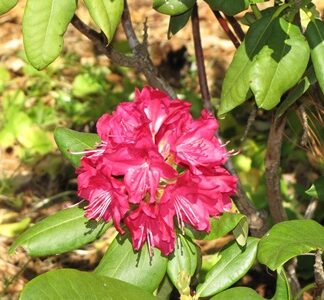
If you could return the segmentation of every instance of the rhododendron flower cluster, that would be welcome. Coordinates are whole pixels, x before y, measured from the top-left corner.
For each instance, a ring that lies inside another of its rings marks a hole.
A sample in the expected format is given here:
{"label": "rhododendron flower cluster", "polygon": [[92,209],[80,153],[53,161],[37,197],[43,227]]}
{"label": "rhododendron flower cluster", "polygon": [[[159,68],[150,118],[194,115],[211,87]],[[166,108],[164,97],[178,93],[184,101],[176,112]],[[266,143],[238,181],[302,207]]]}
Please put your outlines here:
{"label": "rhododendron flower cluster", "polygon": [[135,101],[121,103],[113,113],[104,115],[97,121],[97,130],[102,142],[94,149],[86,149],[78,171],[78,195],[88,201],[85,214],[90,219],[103,219],[107,222],[112,220],[118,231],[123,234],[126,228],[130,232],[134,249],[139,250],[146,242],[151,254],[154,247],[159,248],[165,256],[173,251],[176,237],[175,230],[176,225],[183,233],[184,227],[187,223],[197,230],[209,232],[210,228],[210,217],[218,215],[231,208],[230,196],[234,194],[237,180],[222,166],[226,161],[228,154],[215,135],[218,125],[216,119],[204,109],[199,119],[193,119],[190,113],[190,103],[180,100],[171,100],[165,93],[146,86],[142,91],[135,90]]}

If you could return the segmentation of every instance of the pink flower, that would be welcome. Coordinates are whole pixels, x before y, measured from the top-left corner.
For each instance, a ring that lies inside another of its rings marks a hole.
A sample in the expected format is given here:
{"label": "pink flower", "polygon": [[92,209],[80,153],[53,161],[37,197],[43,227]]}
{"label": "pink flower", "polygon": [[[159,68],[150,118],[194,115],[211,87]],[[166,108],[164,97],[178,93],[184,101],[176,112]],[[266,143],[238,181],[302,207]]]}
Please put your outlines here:
{"label": "pink flower", "polygon": [[231,208],[231,196],[235,193],[236,181],[222,166],[226,161],[228,154],[215,136],[218,125],[216,119],[206,111],[203,111],[200,118],[195,121],[190,114],[190,103],[180,100],[172,100],[162,92],[147,86],[141,91],[135,90],[135,101],[121,103],[111,115],[105,114],[98,120],[97,129],[102,142],[94,150],[85,150],[78,173],[78,195],[88,201],[85,216],[91,219],[103,219],[107,222],[112,219],[116,228],[122,233],[127,229],[130,233],[134,249],[139,250],[146,242],[151,256],[153,247],[159,248],[164,255],[170,254],[174,249],[175,239],[174,225],[178,225],[183,232],[186,223],[201,231],[210,231],[210,217],[214,217]]}

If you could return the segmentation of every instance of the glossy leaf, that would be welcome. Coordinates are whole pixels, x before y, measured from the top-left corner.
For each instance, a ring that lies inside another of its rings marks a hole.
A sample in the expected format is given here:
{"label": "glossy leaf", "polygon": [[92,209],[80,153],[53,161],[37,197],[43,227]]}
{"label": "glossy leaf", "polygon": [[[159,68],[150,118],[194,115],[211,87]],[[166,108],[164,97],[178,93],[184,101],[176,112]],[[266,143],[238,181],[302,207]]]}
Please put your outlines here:
{"label": "glossy leaf", "polygon": [[258,261],[267,266],[272,270],[275,270],[280,267],[290,259],[298,255],[308,253],[317,249],[324,249],[324,228],[318,223],[312,220],[293,220],[291,221],[287,221],[274,225],[266,235],[260,240],[258,252]]}
{"label": "glossy leaf", "polygon": [[18,2],[18,0],[2,0],[0,3],[0,15],[1,15],[9,11],[14,7],[15,7]]}
{"label": "glossy leaf", "polygon": [[228,69],[224,79],[221,96],[221,103],[218,114],[221,115],[231,110],[245,101],[251,94],[253,90],[258,107],[266,109],[271,109],[278,104],[282,95],[299,81],[306,68],[309,58],[309,48],[302,34],[297,26],[286,21],[283,18],[273,17],[274,11],[271,10],[262,16],[263,17],[253,23],[247,33],[244,41],[237,50],[232,62]]}
{"label": "glossy leaf", "polygon": [[290,286],[284,270],[282,269],[284,268],[279,268],[277,274],[276,290],[275,294],[272,299],[273,300],[290,300],[291,298]]}
{"label": "glossy leaf", "polygon": [[[198,259],[197,246],[189,239],[182,235],[178,235],[176,244],[175,249],[168,262],[167,271],[168,275],[172,282],[179,291],[184,288],[186,288],[189,286],[191,278],[194,274],[196,270],[197,266]],[[184,282],[186,278],[188,282]]]}
{"label": "glossy leaf", "polygon": [[100,140],[98,135],[90,133],[85,133],[79,132],[65,128],[56,128],[54,135],[55,141],[63,155],[76,167],[79,167],[80,161],[82,154],[73,154],[70,152],[81,152],[85,150],[93,149]]}
{"label": "glossy leaf", "polygon": [[68,299],[79,300],[89,299],[94,300],[100,300],[104,299],[109,300],[118,300],[122,299],[133,300],[151,300],[156,299],[153,295],[130,284],[119,280],[98,275],[93,273],[80,271],[71,269],[61,269],[45,273],[37,277],[28,283],[23,290],[20,296],[19,300],[53,300],[64,300]]}
{"label": "glossy leaf", "polygon": [[304,73],[306,73],[305,75],[295,87],[290,91],[289,92],[287,96],[277,109],[275,117],[279,118],[286,112],[288,108],[292,106],[297,100],[301,98],[304,93],[308,90],[310,86],[316,82],[316,78],[315,74],[314,69],[315,68],[311,67]]}
{"label": "glossy leaf", "polygon": [[320,177],[319,177],[305,193],[312,197],[318,199],[322,201],[324,201],[324,176]]}
{"label": "glossy leaf", "polygon": [[153,8],[159,12],[165,14],[172,16],[179,15],[184,13],[194,6],[193,5],[196,3],[196,0],[153,0]]}
{"label": "glossy leaf", "polygon": [[85,4],[87,7],[92,18],[99,28],[103,31],[107,38],[110,43],[118,26],[120,22],[121,17],[124,7],[124,0],[84,0]]}
{"label": "glossy leaf", "polygon": [[256,256],[259,239],[249,237],[247,241],[246,247],[242,248],[235,242],[233,242],[219,253],[221,257],[214,267],[208,272],[206,276],[206,280],[202,283],[198,285],[197,289],[197,293],[201,297],[207,297],[215,294],[220,292],[234,284],[234,283],[245,275],[254,263]]}
{"label": "glossy leaf", "polygon": [[207,234],[203,232],[197,231],[190,227],[189,226],[185,228],[186,235],[187,235],[192,238],[199,240],[213,240],[224,236],[230,232],[238,225],[240,221],[244,219],[246,220],[246,216],[237,213],[237,214],[226,212],[225,212],[218,218],[211,218],[210,220],[211,224],[211,228],[210,233]]}
{"label": "glossy leaf", "polygon": [[247,0],[205,0],[213,10],[218,10],[223,12],[227,15],[233,16],[234,15],[247,9],[249,5],[249,1]]}
{"label": "glossy leaf", "polygon": [[81,208],[76,207],[63,210],[42,220],[31,227],[16,239],[8,252],[13,253],[19,245],[24,248],[30,256],[42,256],[58,254],[70,251],[76,249],[97,239],[111,226],[111,223],[99,223],[93,220],[90,220],[84,217],[84,210]]}
{"label": "glossy leaf", "polygon": [[305,32],[305,35],[307,39],[311,49],[311,57],[315,71],[316,76],[322,91],[324,94],[324,54],[323,56],[324,50],[324,22],[319,19],[315,19],[310,21]]}
{"label": "glossy leaf", "polygon": [[189,10],[180,15],[172,16],[170,18],[168,32],[168,38],[171,38],[172,35],[174,35],[182,29],[188,22],[190,18],[192,11],[192,9],[189,9]]}
{"label": "glossy leaf", "polygon": [[236,299],[245,300],[264,300],[264,298],[260,296],[257,292],[250,288],[244,287],[234,287],[236,288],[231,288],[224,291],[216,295],[209,300],[227,300],[231,299],[236,300]]}
{"label": "glossy leaf", "polygon": [[29,62],[38,70],[46,67],[58,57],[63,48],[63,36],[74,14],[76,7],[76,0],[45,0],[41,1],[35,0],[28,0],[25,9],[23,20],[23,36],[25,51]]}
{"label": "glossy leaf", "polygon": [[252,24],[249,29],[244,40],[238,48],[230,65],[226,73],[222,87],[220,107],[218,111],[218,115],[225,114],[244,102],[247,98],[251,96],[250,89],[250,79],[248,75],[249,74],[254,56],[261,50],[271,34],[271,28],[274,21],[271,15],[266,15]]}
{"label": "glossy leaf", "polygon": [[268,38],[265,45],[258,53],[254,59],[253,64],[249,72],[250,86],[255,98],[258,107],[269,110],[276,106],[280,101],[281,96],[298,82],[306,69],[309,60],[310,50],[308,44],[305,39],[298,26],[288,22],[283,18],[278,18],[273,23],[271,27],[271,34]]}
{"label": "glossy leaf", "polygon": [[246,243],[248,235],[249,227],[247,218],[245,217],[246,218],[242,218],[237,225],[233,230],[233,234],[235,237],[237,243],[242,247],[246,245]]}
{"label": "glossy leaf", "polygon": [[97,274],[119,279],[130,283],[146,290],[152,292],[158,287],[166,272],[167,264],[167,258],[162,256],[158,249],[154,248],[154,256],[150,257],[148,249],[144,247],[138,252],[134,251],[131,243],[127,237],[123,237],[117,236],[116,238],[110,246],[94,272]]}

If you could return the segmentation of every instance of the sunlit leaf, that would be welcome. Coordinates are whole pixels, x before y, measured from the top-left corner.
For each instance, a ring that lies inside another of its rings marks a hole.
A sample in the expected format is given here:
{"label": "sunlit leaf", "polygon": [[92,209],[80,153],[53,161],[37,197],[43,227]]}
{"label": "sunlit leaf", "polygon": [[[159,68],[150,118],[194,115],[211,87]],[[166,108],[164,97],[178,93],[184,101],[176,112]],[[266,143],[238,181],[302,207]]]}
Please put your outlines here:
{"label": "sunlit leaf", "polygon": [[182,235],[178,235],[176,244],[175,249],[170,258],[167,267],[167,271],[168,275],[172,282],[177,288],[180,292],[180,290],[189,286],[191,279],[195,272],[197,267],[198,258],[197,247],[191,240]]}
{"label": "sunlit leaf", "polygon": [[79,166],[82,154],[75,154],[71,152],[81,152],[85,150],[93,149],[96,144],[100,142],[99,136],[95,134],[89,133],[85,133],[79,132],[65,128],[56,128],[54,135],[55,140],[59,148],[62,153],[75,167]]}
{"label": "sunlit leaf", "polygon": [[84,209],[76,207],[63,210],[42,220],[31,227],[16,239],[10,249],[10,253],[13,253],[19,246],[24,248],[30,256],[41,256],[52,255],[67,252],[78,248],[93,241],[101,236],[111,225],[111,223],[99,223],[93,220],[90,220],[84,217]]}
{"label": "sunlit leaf", "polygon": [[255,291],[250,288],[244,287],[234,287],[236,288],[231,288],[224,291],[212,297],[210,300],[228,300],[233,299],[233,300],[237,299],[244,300],[264,300],[264,298],[262,297]]}
{"label": "sunlit leaf", "polygon": [[102,276],[88,272],[83,272],[71,269],[61,269],[48,272],[41,275],[27,283],[20,296],[19,300],[53,300],[68,300],[66,299],[81,300],[87,299],[96,300],[118,300],[122,299],[133,300],[152,300],[156,299],[153,295],[130,284],[116,279]]}
{"label": "sunlit leaf", "polygon": [[220,257],[219,261],[216,264],[207,274],[204,282],[198,285],[197,290],[197,294],[202,297],[212,296],[213,295],[220,292],[234,284],[234,283],[245,275],[254,263],[255,261],[259,239],[249,237],[247,240],[247,243],[245,247],[241,247],[235,242],[233,242],[225,248],[219,253]]}
{"label": "sunlit leaf", "polygon": [[308,253],[317,249],[324,250],[324,228],[318,223],[312,220],[294,220],[290,221],[287,221],[274,225],[270,230],[260,241],[258,251],[258,261],[263,264],[264,264],[272,270],[275,270],[281,266],[290,259],[298,255]]}
{"label": "sunlit leaf", "polygon": [[154,248],[154,255],[151,257],[147,248],[143,247],[139,252],[135,252],[131,243],[127,237],[123,237],[117,236],[116,238],[110,246],[94,272],[97,274],[119,279],[130,283],[146,290],[152,292],[159,286],[166,272],[167,264],[167,258],[162,256],[158,249]]}
{"label": "sunlit leaf", "polygon": [[28,0],[25,9],[23,20],[23,36],[25,51],[29,62],[38,70],[46,67],[58,57],[63,48],[63,36],[74,14],[76,7],[76,0],[45,0],[41,1],[35,0]]}
{"label": "sunlit leaf", "polygon": [[324,54],[323,56],[324,50],[324,22],[319,19],[314,19],[309,22],[305,32],[305,35],[307,39],[311,49],[311,57],[315,71],[316,76],[322,91],[324,94]]}
{"label": "sunlit leaf", "polygon": [[84,0],[87,7],[92,18],[97,25],[105,34],[108,40],[108,43],[110,43],[113,37],[121,18],[122,13],[124,8],[124,0]]}
{"label": "sunlit leaf", "polygon": [[313,197],[322,201],[324,201],[324,176],[320,176],[317,180],[316,179],[312,185],[306,192],[309,196]]}
{"label": "sunlit leaf", "polygon": [[153,0],[153,8],[159,12],[165,14],[172,16],[179,15],[184,13],[194,6],[193,5],[196,3],[196,0]]}
{"label": "sunlit leaf", "polygon": [[1,0],[0,5],[0,15],[4,14],[5,13],[12,9],[14,7],[15,7],[18,2],[18,0]]}

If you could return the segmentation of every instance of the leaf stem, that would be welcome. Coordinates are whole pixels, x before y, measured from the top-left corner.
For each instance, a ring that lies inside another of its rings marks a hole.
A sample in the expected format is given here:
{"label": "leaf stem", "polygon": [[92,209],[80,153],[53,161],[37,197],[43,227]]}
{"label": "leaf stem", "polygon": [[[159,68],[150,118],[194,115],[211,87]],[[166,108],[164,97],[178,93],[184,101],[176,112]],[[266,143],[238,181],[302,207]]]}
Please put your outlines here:
{"label": "leaf stem", "polygon": [[261,19],[262,17],[262,15],[259,9],[256,4],[251,4],[250,6],[253,12],[253,13],[257,19]]}
{"label": "leaf stem", "polygon": [[215,10],[213,10],[213,12],[216,18],[223,29],[228,37],[232,42],[237,49],[240,45],[240,43],[237,38],[233,33],[229,27],[227,22],[225,18],[223,17],[219,11]]}

